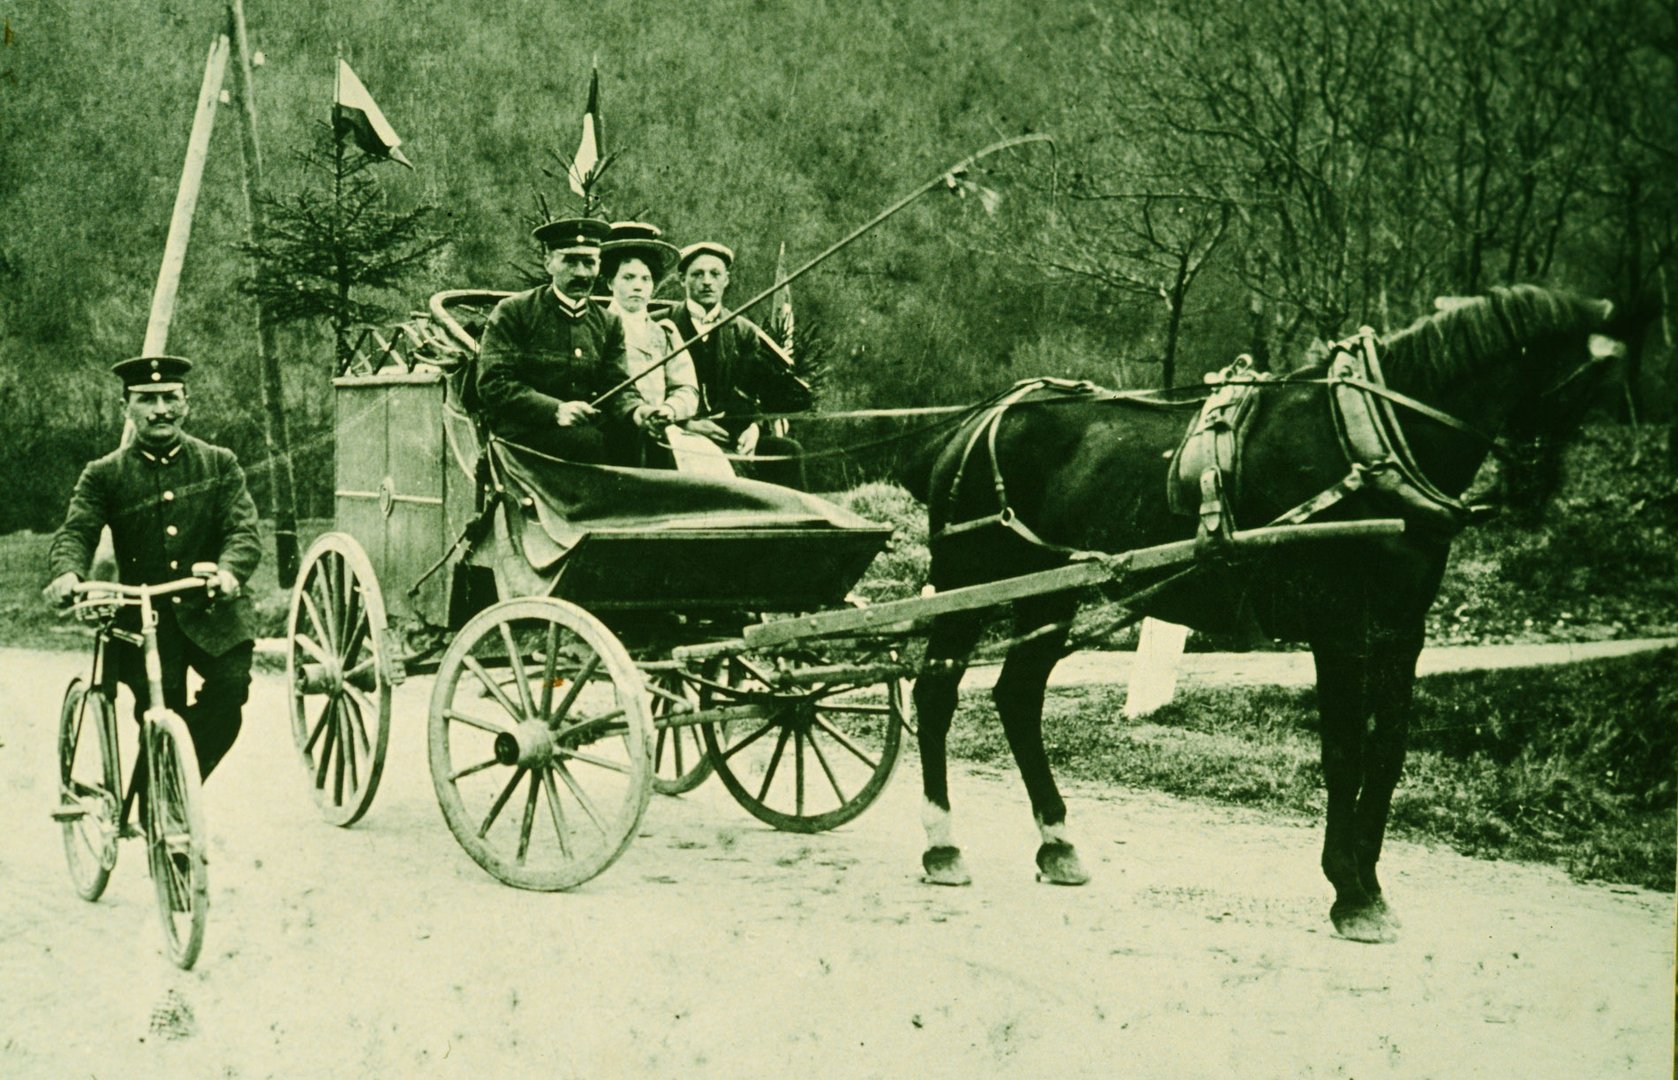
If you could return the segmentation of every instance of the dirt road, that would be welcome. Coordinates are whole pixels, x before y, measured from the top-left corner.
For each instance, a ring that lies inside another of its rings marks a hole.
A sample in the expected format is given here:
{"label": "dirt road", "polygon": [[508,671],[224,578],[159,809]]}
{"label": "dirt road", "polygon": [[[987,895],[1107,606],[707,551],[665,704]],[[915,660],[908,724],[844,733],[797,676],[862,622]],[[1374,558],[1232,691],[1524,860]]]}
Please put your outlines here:
{"label": "dirt road", "polygon": [[105,900],[85,905],[70,891],[53,823],[52,736],[59,690],[79,661],[60,654],[0,651],[0,816],[0,1073],[10,1077],[724,1076],[1541,1077],[1668,1076],[1672,1061],[1673,897],[1570,882],[1555,869],[1468,860],[1446,850],[1394,843],[1383,866],[1405,936],[1394,946],[1359,946],[1334,938],[1325,916],[1331,894],[1316,868],[1318,826],[1126,790],[1071,786],[1072,825],[1096,879],[1083,890],[1033,884],[1034,831],[1015,777],[964,770],[954,778],[957,828],[977,882],[963,891],[920,885],[916,767],[911,755],[877,807],[840,832],[807,838],[758,827],[713,781],[683,800],[655,799],[637,840],[618,864],[574,894],[529,894],[500,886],[468,860],[445,829],[430,789],[424,756],[424,680],[399,692],[388,777],[368,819],[350,831],[319,823],[291,755],[278,678],[261,676],[240,744],[207,789],[212,838],[210,935],[197,971],[178,973],[163,958],[141,850],[127,843]]}

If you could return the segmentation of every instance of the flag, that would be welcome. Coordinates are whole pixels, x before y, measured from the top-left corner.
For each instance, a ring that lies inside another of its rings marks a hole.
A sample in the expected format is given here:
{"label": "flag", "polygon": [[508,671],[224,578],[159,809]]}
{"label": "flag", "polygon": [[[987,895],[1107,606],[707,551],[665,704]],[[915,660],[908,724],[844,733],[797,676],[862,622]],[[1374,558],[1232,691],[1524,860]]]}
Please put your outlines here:
{"label": "flag", "polygon": [[587,189],[591,174],[599,161],[603,142],[603,131],[599,113],[598,70],[594,69],[592,74],[587,104],[583,118],[580,142],[568,175],[570,188],[579,196],[587,199]]}
{"label": "flag", "polygon": [[[790,285],[784,285],[777,291],[772,303],[772,318],[773,328],[787,357],[791,358],[793,354],[794,334],[794,318]],[[774,277],[774,281],[780,282],[786,280],[785,245],[784,240],[780,246]]]}
{"label": "flag", "polygon": [[411,168],[411,164],[398,148],[401,141],[363,84],[346,62],[340,58],[338,62],[337,82],[333,112],[334,130],[339,138],[348,133],[362,150],[371,156],[391,159]]}

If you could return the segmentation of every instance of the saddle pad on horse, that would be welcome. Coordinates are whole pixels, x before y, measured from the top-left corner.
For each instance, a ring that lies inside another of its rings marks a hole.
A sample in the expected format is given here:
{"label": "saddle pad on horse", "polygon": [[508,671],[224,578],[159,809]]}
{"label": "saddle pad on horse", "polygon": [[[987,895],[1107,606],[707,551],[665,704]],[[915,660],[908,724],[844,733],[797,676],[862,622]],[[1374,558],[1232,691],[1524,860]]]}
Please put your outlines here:
{"label": "saddle pad on horse", "polygon": [[1215,376],[1207,376],[1216,387],[1190,425],[1167,467],[1167,494],[1170,510],[1179,515],[1198,516],[1203,502],[1202,475],[1214,467],[1222,477],[1223,490],[1232,506],[1240,500],[1240,458],[1251,419],[1262,394],[1256,383],[1269,380],[1270,375],[1252,371],[1251,358],[1244,355]]}

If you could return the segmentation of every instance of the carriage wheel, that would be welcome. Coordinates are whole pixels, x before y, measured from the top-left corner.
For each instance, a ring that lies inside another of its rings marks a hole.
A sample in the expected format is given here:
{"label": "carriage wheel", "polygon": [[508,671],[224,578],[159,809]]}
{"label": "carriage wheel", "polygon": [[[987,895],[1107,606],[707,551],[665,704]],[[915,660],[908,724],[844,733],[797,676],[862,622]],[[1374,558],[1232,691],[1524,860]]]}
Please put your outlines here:
{"label": "carriage wheel", "polygon": [[709,724],[704,731],[718,776],[736,800],[757,818],[781,830],[808,833],[828,830],[850,821],[873,803],[888,782],[899,757],[904,720],[904,684],[895,678],[874,689],[845,681],[787,689],[772,689],[768,671],[746,657],[730,657],[722,680],[728,691],[712,690],[709,705],[751,704],[769,708],[768,718],[731,722],[725,744]]}
{"label": "carriage wheel", "polygon": [[613,632],[578,606],[552,598],[521,598],[498,603],[469,620],[442,656],[430,707],[429,752],[433,783],[447,824],[463,848],[484,870],[513,887],[550,891],[571,888],[600,874],[620,856],[634,835],[651,795],[653,723],[642,676]]}
{"label": "carriage wheel", "polygon": [[288,678],[293,736],[322,816],[332,825],[349,826],[361,818],[375,797],[387,750],[392,696],[386,656],[386,614],[376,577],[362,547],[346,533],[329,533],[320,537],[308,552],[292,594],[288,624]]}
{"label": "carriage wheel", "polygon": [[683,679],[673,674],[661,674],[653,677],[650,689],[652,693],[652,716],[655,728],[653,789],[662,795],[675,796],[692,790],[705,780],[713,770],[701,725],[668,726],[660,722],[672,716],[698,708],[698,697]]}
{"label": "carriage wheel", "polygon": [[60,822],[69,871],[78,895],[91,902],[101,897],[117,858],[118,822],[121,789],[117,763],[112,756],[115,730],[109,698],[97,691],[90,691],[84,679],[73,679],[62,702],[59,733],[59,809],[53,816]]}

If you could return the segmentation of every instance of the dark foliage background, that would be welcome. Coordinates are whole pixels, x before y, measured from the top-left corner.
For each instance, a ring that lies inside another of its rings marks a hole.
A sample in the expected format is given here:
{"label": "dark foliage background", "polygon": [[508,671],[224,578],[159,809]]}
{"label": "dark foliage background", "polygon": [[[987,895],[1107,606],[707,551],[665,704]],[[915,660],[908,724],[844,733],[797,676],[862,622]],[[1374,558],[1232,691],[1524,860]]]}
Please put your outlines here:
{"label": "dark foliage background", "polygon": [[[309,184],[296,157],[328,114],[339,45],[403,138],[415,170],[374,169],[393,214],[436,204],[449,249],[371,301],[402,319],[438,287],[517,287],[537,194],[564,208],[573,198],[542,169],[573,150],[592,60],[600,65],[613,216],[647,216],[677,241],[720,238],[737,249],[736,299],[766,286],[782,241],[794,266],[973,148],[1028,130],[1054,133],[1058,146],[998,160],[982,179],[1004,196],[994,217],[975,200],[925,199],[797,285],[796,308],[826,342],[824,408],[972,401],[1022,376],[1047,373],[1128,386],[1190,381],[1247,349],[1287,362],[1315,336],[1407,323],[1437,295],[1532,279],[1671,305],[1667,277],[1677,239],[1678,11],[1670,0],[1423,0],[1201,0],[1136,4],[717,0],[702,11],[664,0],[610,6],[250,2],[250,21],[269,193],[281,198]],[[121,420],[108,364],[139,349],[207,46],[224,15],[214,0],[15,0],[0,7],[0,323],[0,530],[52,527],[81,463],[114,440]],[[234,110],[219,115],[169,347],[200,360],[194,429],[239,451],[265,504],[251,300],[240,290],[244,220]],[[330,345],[321,326],[282,330],[287,399],[303,516],[330,514]],[[1658,325],[1603,410],[1662,419],[1671,413],[1671,343]],[[797,434],[818,450],[890,434],[889,430],[803,424]],[[882,474],[888,453],[829,466],[828,483]]]}

